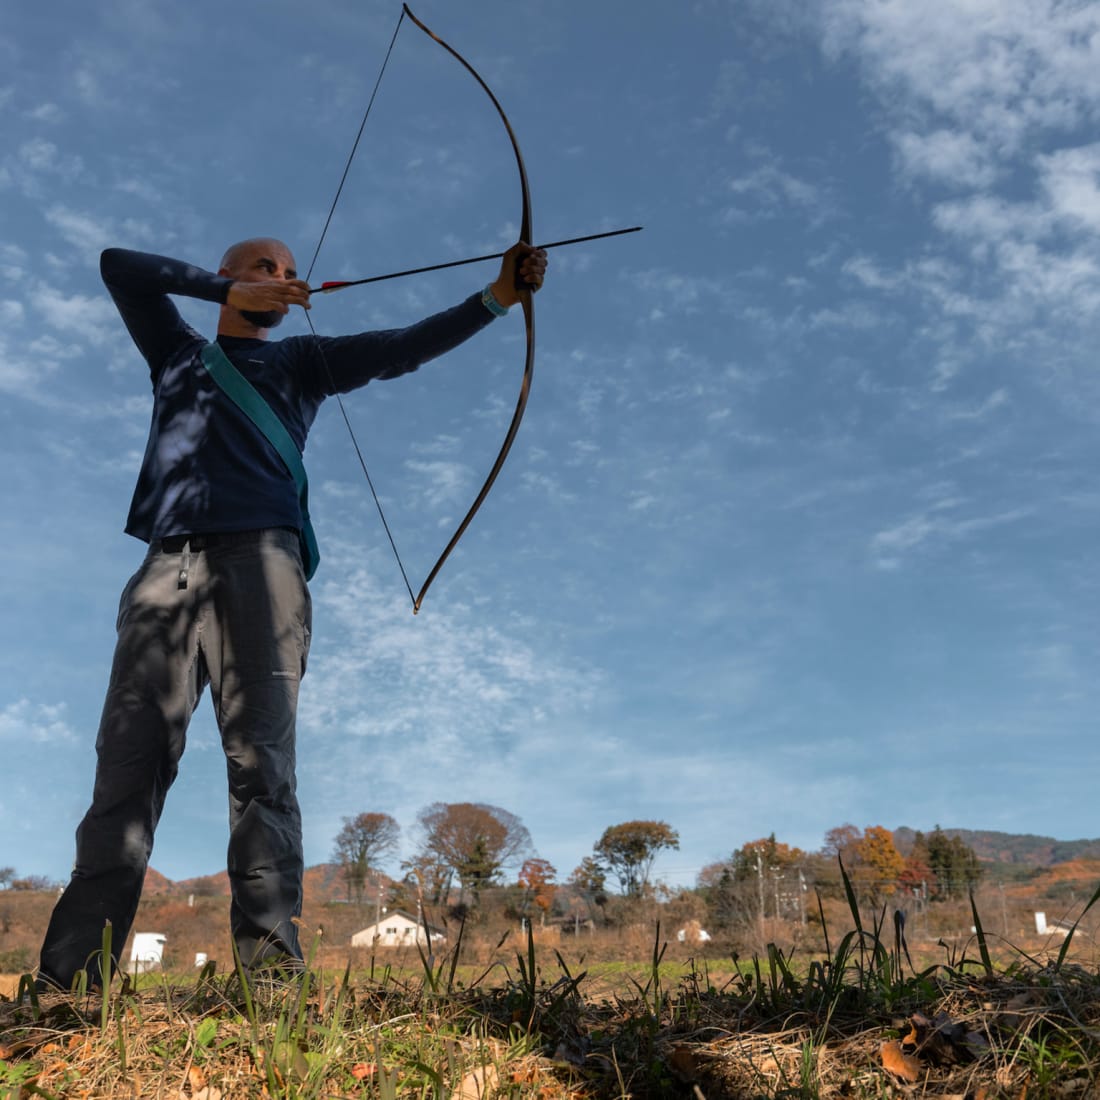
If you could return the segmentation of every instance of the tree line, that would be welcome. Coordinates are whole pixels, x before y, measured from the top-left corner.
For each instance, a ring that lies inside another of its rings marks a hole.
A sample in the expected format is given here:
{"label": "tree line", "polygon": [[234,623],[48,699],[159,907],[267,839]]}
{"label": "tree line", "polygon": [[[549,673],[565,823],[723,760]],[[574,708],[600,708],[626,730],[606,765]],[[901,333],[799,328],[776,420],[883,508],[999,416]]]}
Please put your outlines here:
{"label": "tree line", "polygon": [[[457,904],[476,910],[486,890],[513,884],[522,888],[531,903],[546,912],[550,907],[557,885],[558,870],[538,856],[526,827],[516,815],[497,806],[481,803],[435,803],[424,808],[417,816],[418,842],[412,855],[400,863],[399,885],[422,901],[437,905],[448,903],[457,895]],[[661,850],[679,847],[679,835],[667,823],[656,821],[631,821],[608,827],[568,881],[589,894],[605,894],[609,877],[614,879],[625,897],[642,897],[649,889],[653,863]],[[380,883],[384,865],[396,855],[401,832],[398,822],[387,813],[365,812],[345,819],[334,841],[332,859],[339,865],[349,901],[362,903],[371,878]]]}
{"label": "tree line", "polygon": [[812,889],[823,896],[845,896],[845,878],[861,903],[877,908],[889,899],[898,904],[923,905],[965,898],[977,885],[983,873],[977,854],[959,838],[947,834],[937,825],[931,833],[916,832],[905,852],[900,851],[890,830],[880,826],[857,827],[847,824],[828,830],[821,849],[810,853],[777,841],[775,835],[745,843],[726,860],[704,867],[697,883],[718,926],[729,927],[756,918],[805,919],[806,894]]}
{"label": "tree line", "polygon": [[[488,903],[525,918],[609,921],[631,903],[671,897],[671,893],[650,880],[659,853],[679,848],[679,833],[665,821],[635,820],[608,826],[564,882],[558,880],[558,870],[537,854],[527,828],[515,814],[487,803],[433,803],[419,812],[413,854],[401,862],[397,878],[382,872],[396,856],[402,831],[393,816],[373,811],[345,818],[334,843],[332,859],[339,865],[349,901],[362,904],[366,895],[376,902],[410,909],[421,903],[477,914]],[[697,915],[719,929],[765,916],[805,919],[806,894],[813,889],[824,895],[844,896],[843,875],[864,903],[877,906],[890,897],[928,904],[962,897],[977,884],[982,872],[976,853],[958,838],[947,835],[938,825],[930,834],[917,833],[902,853],[889,830],[877,825],[861,829],[848,823],[827,831],[821,849],[810,853],[778,841],[774,835],[747,843],[699,873],[695,890]]]}

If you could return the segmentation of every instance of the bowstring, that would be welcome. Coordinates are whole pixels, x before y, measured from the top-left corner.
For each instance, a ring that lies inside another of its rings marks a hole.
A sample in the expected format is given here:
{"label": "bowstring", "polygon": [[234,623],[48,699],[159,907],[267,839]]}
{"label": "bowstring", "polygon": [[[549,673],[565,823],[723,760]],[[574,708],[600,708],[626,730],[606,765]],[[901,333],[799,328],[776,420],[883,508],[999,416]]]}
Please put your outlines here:
{"label": "bowstring", "polygon": [[[387,520],[348,415],[309,313],[305,310],[305,318],[310,331],[314,338],[324,372],[337,403],[402,577],[415,610],[416,598]],[[326,237],[378,91],[405,16],[404,7],[400,15],[342,174],[305,277],[305,282],[310,283],[313,270]]]}
{"label": "bowstring", "polygon": [[365,126],[376,97],[405,16],[404,8],[402,10],[374,86],[352,147],[346,162],[340,181],[326,217],[322,231],[310,263],[305,280],[308,283],[324,242],[361,139],[364,132]]}

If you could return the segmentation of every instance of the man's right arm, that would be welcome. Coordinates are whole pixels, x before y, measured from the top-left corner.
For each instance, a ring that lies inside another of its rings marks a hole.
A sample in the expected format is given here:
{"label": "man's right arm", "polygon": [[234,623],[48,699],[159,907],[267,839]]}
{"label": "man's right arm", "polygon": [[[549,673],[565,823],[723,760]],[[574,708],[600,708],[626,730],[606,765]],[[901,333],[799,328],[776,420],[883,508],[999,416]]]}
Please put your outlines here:
{"label": "man's right arm", "polygon": [[166,359],[185,341],[203,339],[182,318],[168,295],[175,294],[223,304],[232,280],[167,257],[122,249],[112,248],[102,252],[100,265],[101,275],[137,347],[149,365],[154,381]]}

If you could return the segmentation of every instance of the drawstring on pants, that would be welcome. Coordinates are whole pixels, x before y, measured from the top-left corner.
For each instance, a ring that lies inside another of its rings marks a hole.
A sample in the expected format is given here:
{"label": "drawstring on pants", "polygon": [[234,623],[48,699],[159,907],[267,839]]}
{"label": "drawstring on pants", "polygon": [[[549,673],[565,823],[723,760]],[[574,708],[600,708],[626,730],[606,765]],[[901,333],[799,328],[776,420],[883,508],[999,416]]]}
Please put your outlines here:
{"label": "drawstring on pants", "polygon": [[185,541],[181,550],[181,557],[177,588],[184,591],[188,586],[188,578],[190,562],[190,540]]}

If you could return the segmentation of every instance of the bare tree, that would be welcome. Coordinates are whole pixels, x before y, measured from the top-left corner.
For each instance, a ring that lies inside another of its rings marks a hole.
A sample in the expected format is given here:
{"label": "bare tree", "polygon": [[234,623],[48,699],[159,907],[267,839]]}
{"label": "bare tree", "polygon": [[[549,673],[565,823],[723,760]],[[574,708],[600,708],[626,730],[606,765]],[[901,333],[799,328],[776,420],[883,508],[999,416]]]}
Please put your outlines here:
{"label": "bare tree", "polygon": [[378,870],[378,864],[383,857],[394,853],[401,829],[392,815],[382,813],[362,813],[354,817],[343,817],[343,827],[336,837],[334,844],[333,859],[340,864],[348,890],[348,899],[361,903],[367,874],[370,869]]}

